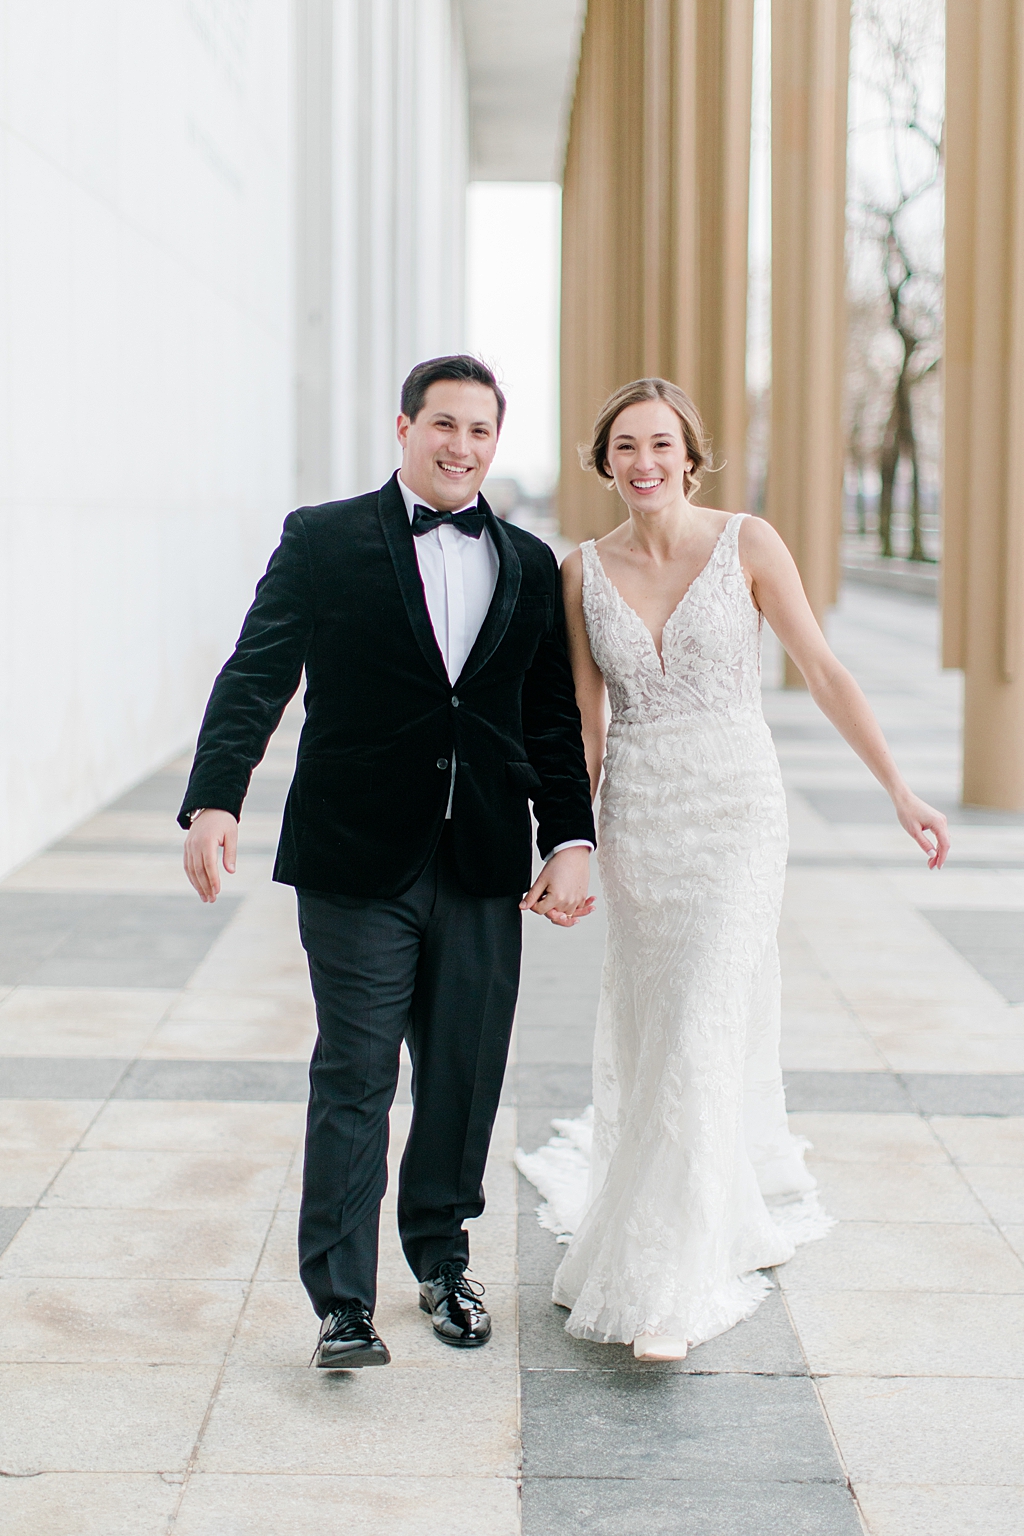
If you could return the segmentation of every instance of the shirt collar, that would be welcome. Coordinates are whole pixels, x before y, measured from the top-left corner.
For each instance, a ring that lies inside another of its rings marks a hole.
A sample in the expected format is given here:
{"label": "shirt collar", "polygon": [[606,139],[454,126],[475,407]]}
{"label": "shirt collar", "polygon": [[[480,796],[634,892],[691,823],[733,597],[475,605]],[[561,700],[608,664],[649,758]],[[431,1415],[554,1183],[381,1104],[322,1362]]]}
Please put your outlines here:
{"label": "shirt collar", "polygon": [[[414,510],[417,505],[427,506],[430,510],[437,511],[430,503],[419,497],[407,487],[399,472],[398,483],[406,508],[410,524],[413,522]],[[474,496],[470,502],[454,510],[461,512],[474,508],[478,505],[478,496]]]}

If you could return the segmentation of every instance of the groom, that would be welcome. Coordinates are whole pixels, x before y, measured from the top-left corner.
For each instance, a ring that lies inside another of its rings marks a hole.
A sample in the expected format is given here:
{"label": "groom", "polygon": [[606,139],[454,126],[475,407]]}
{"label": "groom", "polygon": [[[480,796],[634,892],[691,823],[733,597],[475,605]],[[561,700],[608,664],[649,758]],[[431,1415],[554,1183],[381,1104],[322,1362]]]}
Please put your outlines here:
{"label": "groom", "polygon": [[[251,775],[305,669],[305,719],[273,877],[297,888],[300,937],[307,953],[319,1031],[312,1059],[299,1239],[300,1275],[322,1324],[315,1360],[328,1370],[387,1364],[391,1356],[373,1327],[380,1204],[387,1182],[388,1113],[397,1085],[400,1042],[406,1039],[413,1063],[413,1116],[400,1171],[398,1221],[403,1247],[438,1339],[461,1348],[484,1344],[492,1332],[479,1284],[465,1277],[470,1253],[463,1221],[484,1211],[482,1177],[506,1061],[519,978],[522,910],[533,910],[566,927],[588,913],[588,860],[595,838],[580,723],[564,641],[559,574],[551,550],[527,532],[497,520],[479,492],[495,453],[506,401],[491,371],[475,358],[454,355],[419,364],[403,384],[398,430],[402,467],[380,491],[291,513],[231,656],[214,684],[181,812],[187,876],[205,902],[219,893],[218,852],[233,873],[240,811]],[[545,867],[531,887],[531,798]]]}

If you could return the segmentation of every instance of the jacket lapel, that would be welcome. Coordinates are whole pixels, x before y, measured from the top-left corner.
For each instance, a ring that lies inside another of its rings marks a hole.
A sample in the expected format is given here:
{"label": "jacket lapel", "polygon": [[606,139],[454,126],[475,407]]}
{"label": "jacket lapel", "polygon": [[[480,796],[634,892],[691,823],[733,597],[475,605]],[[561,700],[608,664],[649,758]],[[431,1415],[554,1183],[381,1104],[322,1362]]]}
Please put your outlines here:
{"label": "jacket lapel", "polygon": [[431,669],[448,685],[448,676],[429,616],[415,552],[412,533],[404,500],[398,488],[396,474],[380,489],[378,500],[378,514],[404,602],[415,637]]}
{"label": "jacket lapel", "polygon": [[479,633],[457,682],[464,683],[481,670],[494,653],[505,635],[518,599],[522,576],[522,568],[517,552],[502,525],[481,495],[478,504],[487,517],[486,527],[497,549],[499,568],[494,594]]}

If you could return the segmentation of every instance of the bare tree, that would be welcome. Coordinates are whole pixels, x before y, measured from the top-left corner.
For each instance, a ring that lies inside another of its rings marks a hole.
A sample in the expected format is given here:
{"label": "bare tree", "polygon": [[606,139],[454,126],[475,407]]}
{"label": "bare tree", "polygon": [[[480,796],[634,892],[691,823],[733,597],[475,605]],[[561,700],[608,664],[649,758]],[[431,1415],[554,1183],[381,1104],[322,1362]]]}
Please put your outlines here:
{"label": "bare tree", "polygon": [[[882,555],[893,555],[893,511],[901,465],[909,485],[910,559],[930,559],[922,539],[922,463],[915,403],[920,383],[940,365],[942,317],[941,210],[943,151],[941,8],[937,0],[855,0],[854,15],[855,61],[852,81],[859,113],[851,138],[851,194],[848,207],[852,309],[865,323],[873,314],[879,330],[851,347],[848,386],[849,460],[862,488],[866,463],[874,458],[879,476],[878,527]],[[877,405],[882,397],[887,403],[880,421]],[[858,528],[866,526],[862,506],[858,513]]]}

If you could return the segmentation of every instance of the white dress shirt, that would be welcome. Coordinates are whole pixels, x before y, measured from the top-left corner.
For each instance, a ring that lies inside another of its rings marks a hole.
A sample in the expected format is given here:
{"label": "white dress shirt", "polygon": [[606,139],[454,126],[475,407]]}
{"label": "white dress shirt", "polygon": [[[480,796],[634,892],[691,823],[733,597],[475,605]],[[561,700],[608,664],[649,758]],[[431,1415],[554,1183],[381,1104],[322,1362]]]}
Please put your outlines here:
{"label": "white dress shirt", "polygon": [[[499,568],[498,553],[486,528],[476,539],[458,531],[450,524],[441,524],[413,540],[430,620],[450,681],[454,684],[461,673],[485,618],[494,594]],[[410,490],[399,477],[398,482],[411,524],[416,505],[430,506]],[[458,511],[468,510],[478,504],[475,497]]]}
{"label": "white dress shirt", "polygon": [[[481,628],[493,598],[499,570],[498,552],[486,527],[477,539],[468,536],[448,524],[441,524],[413,540],[429,618],[451,683],[457,682]],[[399,473],[398,483],[411,524],[417,504],[439,511],[409,489]],[[593,847],[589,841],[573,840],[554,847],[551,855],[571,846]],[[453,759],[447,818],[451,817],[456,765]],[[476,497],[457,511],[466,511],[478,505]]]}

